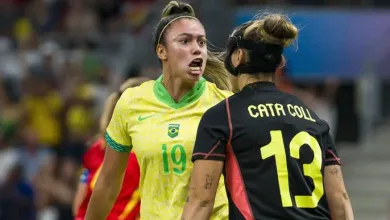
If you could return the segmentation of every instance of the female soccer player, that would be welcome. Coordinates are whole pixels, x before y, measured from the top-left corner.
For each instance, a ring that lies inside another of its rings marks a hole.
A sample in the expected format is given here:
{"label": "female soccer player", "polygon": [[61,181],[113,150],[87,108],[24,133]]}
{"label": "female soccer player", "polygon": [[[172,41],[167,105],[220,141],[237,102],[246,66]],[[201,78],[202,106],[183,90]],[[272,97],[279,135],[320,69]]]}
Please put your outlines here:
{"label": "female soccer player", "polygon": [[[105,219],[115,199],[122,181],[123,172],[126,166],[128,154],[132,149],[137,156],[141,171],[140,190],[142,204],[141,209],[141,218],[153,220],[179,219],[186,200],[186,196],[192,165],[190,159],[196,135],[196,129],[203,113],[209,108],[229,96],[231,92],[219,90],[215,84],[207,82],[202,77],[203,73],[210,79],[218,80],[220,87],[228,87],[228,76],[222,61],[207,52],[205,30],[201,23],[195,18],[193,9],[190,5],[171,1],[163,11],[163,16],[156,29],[154,44],[155,51],[162,64],[163,74],[158,80],[147,82],[138,87],[126,90],[121,97],[116,106],[110,123],[107,129],[106,140],[110,147],[106,151],[104,162],[89,205],[86,219],[91,220]],[[226,193],[222,179],[218,190],[215,205],[211,215],[213,219],[227,219],[228,211]]]}
{"label": "female soccer player", "polygon": [[[83,165],[84,171],[81,177],[77,192],[74,200],[73,209],[75,220],[83,220],[87,211],[87,207],[101,167],[104,157],[104,153],[106,148],[106,144],[103,137],[106,129],[110,120],[115,106],[123,91],[128,88],[140,85],[143,82],[148,81],[148,78],[140,77],[129,79],[121,85],[119,91],[110,95],[106,101],[104,110],[100,120],[100,138],[93,143],[88,151],[84,154]],[[134,153],[130,153],[124,179],[124,184],[116,201],[107,219],[112,220],[134,220],[139,217],[140,207],[140,201],[138,189],[140,173],[137,159]]]}
{"label": "female soccer player", "polygon": [[344,183],[336,150],[329,133],[329,126],[299,100],[295,96],[279,91],[274,84],[274,73],[283,61],[283,48],[288,46],[297,36],[298,30],[284,15],[272,14],[259,19],[249,22],[237,28],[229,39],[225,63],[226,67],[236,78],[240,91],[207,111],[203,116],[200,122],[192,158],[194,162],[187,202],[184,208],[182,219],[208,219],[213,206],[216,190],[223,168],[229,200],[229,218],[237,220],[272,219],[305,219],[328,220],[353,219],[353,214]]}

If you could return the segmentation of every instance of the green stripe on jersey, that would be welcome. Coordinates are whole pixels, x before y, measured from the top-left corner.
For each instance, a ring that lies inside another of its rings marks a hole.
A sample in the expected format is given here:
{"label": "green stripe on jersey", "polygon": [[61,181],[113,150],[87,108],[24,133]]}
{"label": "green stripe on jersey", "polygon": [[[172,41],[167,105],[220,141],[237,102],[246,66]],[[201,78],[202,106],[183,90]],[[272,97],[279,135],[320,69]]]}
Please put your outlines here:
{"label": "green stripe on jersey", "polygon": [[129,146],[122,145],[116,142],[111,138],[107,132],[106,131],[105,138],[105,139],[108,145],[113,149],[118,152],[124,152],[122,153],[130,152],[132,148],[133,147]]}

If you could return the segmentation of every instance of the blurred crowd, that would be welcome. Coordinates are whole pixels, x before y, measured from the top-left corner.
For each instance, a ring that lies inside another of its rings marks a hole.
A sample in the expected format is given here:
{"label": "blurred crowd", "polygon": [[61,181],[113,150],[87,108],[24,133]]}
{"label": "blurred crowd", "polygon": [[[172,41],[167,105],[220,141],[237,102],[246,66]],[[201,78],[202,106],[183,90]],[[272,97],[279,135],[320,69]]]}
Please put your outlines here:
{"label": "blurred crowd", "polygon": [[390,6],[390,2],[386,0],[314,0],[316,1],[310,0],[236,0],[236,3],[241,4],[273,4],[294,5],[315,6],[340,6],[357,7],[364,6],[364,7],[368,6],[383,7]]}
{"label": "blurred crowd", "polygon": [[[136,60],[139,51],[129,58],[118,52],[126,42],[131,42],[130,36],[139,36],[150,20],[151,15],[150,8],[159,0],[2,0],[0,8],[0,220],[37,219],[72,219],[72,210],[71,206],[81,169],[82,156],[86,149],[87,143],[94,138],[98,128],[98,119],[102,111],[104,101],[109,94],[117,89],[124,79],[141,75],[146,75],[152,78],[159,74],[158,70],[129,61]],[[334,105],[338,82],[330,79],[321,88],[315,85],[293,86],[281,72],[279,82],[281,87],[297,95],[314,109],[335,128],[336,116]],[[311,4],[316,1],[294,0],[273,0],[272,3]],[[240,3],[270,3],[270,1],[235,0]],[[339,2],[337,1],[318,1],[319,2]]]}
{"label": "blurred crowd", "polygon": [[124,71],[115,71],[115,48],[120,47],[120,41],[116,36],[124,32],[130,35],[136,35],[147,19],[148,7],[154,1],[150,0],[100,0],[94,1],[72,0],[3,0],[0,9],[0,219],[72,219],[71,205],[80,171],[80,166],[87,142],[93,138],[98,129],[97,120],[102,111],[104,101],[111,91],[116,91],[123,79],[139,75],[142,71],[135,65],[127,66]]}

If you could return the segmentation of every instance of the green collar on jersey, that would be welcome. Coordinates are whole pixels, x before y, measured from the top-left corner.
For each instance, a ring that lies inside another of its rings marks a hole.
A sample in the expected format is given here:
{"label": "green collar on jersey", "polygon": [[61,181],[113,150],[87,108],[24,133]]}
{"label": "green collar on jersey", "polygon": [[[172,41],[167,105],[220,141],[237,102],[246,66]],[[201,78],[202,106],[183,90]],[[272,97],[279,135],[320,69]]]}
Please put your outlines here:
{"label": "green collar on jersey", "polygon": [[198,100],[205,90],[206,88],[206,80],[202,77],[189,92],[185,95],[184,95],[180,101],[176,103],[172,98],[171,96],[162,83],[163,76],[162,75],[155,81],[154,88],[154,93],[157,98],[157,99],[166,104],[172,108],[177,109],[184,107]]}

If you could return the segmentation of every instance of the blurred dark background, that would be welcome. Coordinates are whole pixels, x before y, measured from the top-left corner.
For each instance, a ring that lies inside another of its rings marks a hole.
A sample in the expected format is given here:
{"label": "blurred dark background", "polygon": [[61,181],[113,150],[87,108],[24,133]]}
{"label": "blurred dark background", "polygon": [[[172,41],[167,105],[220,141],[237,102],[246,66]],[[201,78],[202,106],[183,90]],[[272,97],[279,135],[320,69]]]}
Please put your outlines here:
{"label": "blurred dark background", "polygon": [[[43,220],[71,219],[71,205],[81,170],[81,160],[86,148],[85,143],[97,133],[98,119],[103,109],[104,100],[111,92],[116,91],[122,81],[130,77],[147,76],[153,79],[162,74],[152,47],[152,35],[154,28],[160,18],[161,10],[168,1],[156,0],[0,0],[0,220],[36,219]],[[232,28],[264,12],[280,12],[288,14],[301,31],[297,44],[286,50],[287,66],[278,73],[278,83],[281,88],[298,96],[331,126],[331,132],[345,161],[345,175],[356,214],[356,219],[369,220],[385,219],[388,214],[390,193],[389,183],[390,177],[388,157],[390,153],[389,143],[390,125],[388,118],[390,113],[390,1],[376,0],[192,0],[191,3],[206,28],[208,39],[216,49],[223,48]]]}

